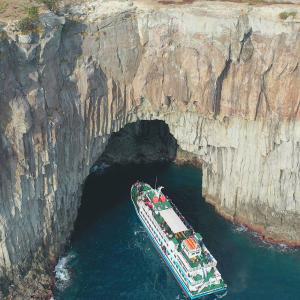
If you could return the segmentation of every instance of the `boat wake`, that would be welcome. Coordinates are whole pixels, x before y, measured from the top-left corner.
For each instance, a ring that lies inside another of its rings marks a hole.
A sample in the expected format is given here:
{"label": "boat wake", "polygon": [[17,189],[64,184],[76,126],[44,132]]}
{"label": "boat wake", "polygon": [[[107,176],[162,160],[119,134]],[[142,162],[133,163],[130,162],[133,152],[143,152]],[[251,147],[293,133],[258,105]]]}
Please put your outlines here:
{"label": "boat wake", "polygon": [[141,226],[139,229],[134,231],[134,234],[135,236],[141,234],[146,234],[147,233],[145,229]]}
{"label": "boat wake", "polygon": [[71,277],[70,274],[70,268],[69,264],[71,260],[72,260],[77,256],[73,253],[71,253],[59,259],[54,271],[55,275],[55,285],[57,289],[61,291],[65,289],[68,285],[69,287]]}

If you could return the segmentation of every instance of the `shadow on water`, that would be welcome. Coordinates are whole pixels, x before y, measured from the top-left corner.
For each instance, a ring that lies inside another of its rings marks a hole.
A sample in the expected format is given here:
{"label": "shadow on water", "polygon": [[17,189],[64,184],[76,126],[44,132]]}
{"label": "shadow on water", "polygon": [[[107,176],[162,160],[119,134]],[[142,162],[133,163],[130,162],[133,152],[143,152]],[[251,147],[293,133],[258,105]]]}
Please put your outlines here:
{"label": "shadow on water", "polygon": [[75,227],[73,239],[76,239],[77,235],[85,232],[89,227],[98,222],[101,217],[125,202],[130,201],[130,189],[132,184],[138,180],[145,180],[154,186],[156,178],[160,173],[164,173],[168,168],[170,164],[168,163],[155,163],[151,164],[139,164],[117,165],[109,167],[102,175],[95,173],[91,173],[87,178],[84,184],[82,197],[82,201]]}
{"label": "shadow on water", "polygon": [[[70,250],[68,254],[72,257],[67,266],[71,275],[67,285],[56,292],[55,299],[94,299],[109,300],[113,299],[148,300],[180,300],[185,298],[173,276],[164,264],[151,243],[130,202],[130,186],[138,179],[154,185],[157,175],[159,185],[165,186],[165,193],[170,196],[192,226],[203,235],[205,243],[218,261],[218,267],[229,287],[228,294],[224,299],[233,300],[293,300],[300,299],[299,287],[300,279],[300,252],[263,243],[253,234],[240,227],[231,224],[215,213],[213,207],[206,203],[201,195],[201,187],[202,175],[199,169],[187,166],[177,166],[173,164],[151,164],[149,165],[132,165],[111,167],[101,176],[93,174],[88,177],[85,184],[80,211],[73,236]],[[214,297],[208,297],[204,299],[214,299]]]}

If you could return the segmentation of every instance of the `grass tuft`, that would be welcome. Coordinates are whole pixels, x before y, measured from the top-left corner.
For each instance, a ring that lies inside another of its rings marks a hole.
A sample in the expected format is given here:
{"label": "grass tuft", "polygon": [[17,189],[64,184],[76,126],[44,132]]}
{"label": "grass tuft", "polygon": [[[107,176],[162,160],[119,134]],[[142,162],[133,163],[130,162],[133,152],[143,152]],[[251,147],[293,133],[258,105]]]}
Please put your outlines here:
{"label": "grass tuft", "polygon": [[280,19],[285,20],[289,17],[295,18],[297,14],[297,12],[295,11],[289,11],[291,12],[283,11],[285,12],[281,12],[279,15]]}
{"label": "grass tuft", "polygon": [[0,4],[0,13],[4,13],[6,10],[8,6],[8,2],[6,1],[1,1]]}

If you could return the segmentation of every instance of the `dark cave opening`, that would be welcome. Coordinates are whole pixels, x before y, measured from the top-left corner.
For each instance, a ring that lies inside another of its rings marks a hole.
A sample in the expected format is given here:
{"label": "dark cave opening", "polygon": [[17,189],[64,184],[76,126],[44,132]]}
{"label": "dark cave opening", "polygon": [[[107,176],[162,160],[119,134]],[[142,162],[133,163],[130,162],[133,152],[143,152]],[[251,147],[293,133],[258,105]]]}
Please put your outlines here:
{"label": "dark cave opening", "polygon": [[163,121],[158,120],[146,121],[142,120],[125,125],[120,131],[112,134],[103,153],[92,168],[90,174],[86,179],[83,186],[81,205],[75,225],[75,229],[73,233],[73,238],[83,233],[100,218],[111,211],[123,201],[129,201],[130,186],[137,180],[145,180],[154,186],[157,176],[167,168],[170,163],[176,159],[178,147],[177,141],[170,132],[167,124]]}
{"label": "dark cave opening", "polygon": [[177,141],[170,132],[168,126],[164,121],[158,120],[140,120],[126,125],[119,131],[112,134],[105,149],[98,162],[105,162],[109,164],[147,163],[158,162],[167,162],[174,161],[176,157],[178,146]]}

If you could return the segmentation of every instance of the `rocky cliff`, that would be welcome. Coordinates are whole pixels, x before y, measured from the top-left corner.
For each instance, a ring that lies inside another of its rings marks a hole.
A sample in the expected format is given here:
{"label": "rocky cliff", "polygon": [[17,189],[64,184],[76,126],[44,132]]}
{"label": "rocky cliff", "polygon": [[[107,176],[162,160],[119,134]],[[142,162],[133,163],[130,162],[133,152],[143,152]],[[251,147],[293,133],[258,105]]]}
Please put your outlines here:
{"label": "rocky cliff", "polygon": [[[109,136],[132,121],[160,119],[166,122],[181,148],[198,156],[203,162],[203,194],[219,211],[230,219],[245,223],[262,232],[266,237],[295,244],[300,244],[300,39],[300,8],[296,5],[253,5],[224,2],[191,2],[184,5],[174,5],[152,1],[106,1],[102,0],[73,7],[60,17],[49,13],[41,17],[42,30],[26,43],[12,25],[1,31],[0,48],[0,145],[1,161],[0,184],[0,290],[6,293],[11,282],[16,293],[28,297],[32,290],[21,289],[26,281],[36,285],[35,291],[49,287],[50,280],[32,280],[37,273],[41,274],[61,252],[71,232],[80,202],[81,186],[91,167],[104,150]],[[296,17],[280,18],[279,13],[292,10],[296,12]]]}

